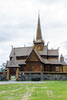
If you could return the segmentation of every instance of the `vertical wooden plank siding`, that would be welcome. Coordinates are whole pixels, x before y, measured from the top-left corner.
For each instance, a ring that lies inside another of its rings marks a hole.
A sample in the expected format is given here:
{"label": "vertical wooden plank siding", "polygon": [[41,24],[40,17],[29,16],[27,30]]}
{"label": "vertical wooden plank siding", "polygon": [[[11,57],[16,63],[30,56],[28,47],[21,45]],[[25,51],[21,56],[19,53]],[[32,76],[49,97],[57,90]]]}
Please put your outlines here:
{"label": "vertical wooden plank siding", "polygon": [[9,80],[9,68],[7,68],[7,80]]}
{"label": "vertical wooden plank siding", "polygon": [[16,71],[16,80],[18,80],[19,68],[17,68]]}

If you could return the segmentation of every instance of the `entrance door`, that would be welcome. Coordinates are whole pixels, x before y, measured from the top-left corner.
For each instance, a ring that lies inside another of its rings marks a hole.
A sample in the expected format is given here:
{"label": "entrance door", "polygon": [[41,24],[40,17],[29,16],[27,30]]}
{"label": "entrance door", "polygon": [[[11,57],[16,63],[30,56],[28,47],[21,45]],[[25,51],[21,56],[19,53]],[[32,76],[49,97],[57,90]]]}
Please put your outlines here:
{"label": "entrance door", "polygon": [[10,68],[10,80],[16,80],[16,68]]}

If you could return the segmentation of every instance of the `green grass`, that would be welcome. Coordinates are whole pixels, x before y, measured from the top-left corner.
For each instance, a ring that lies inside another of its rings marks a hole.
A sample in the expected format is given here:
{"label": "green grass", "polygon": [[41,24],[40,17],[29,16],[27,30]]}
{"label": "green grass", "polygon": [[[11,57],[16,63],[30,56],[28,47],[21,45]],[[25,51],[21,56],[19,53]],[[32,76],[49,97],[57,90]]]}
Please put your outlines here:
{"label": "green grass", "polygon": [[12,84],[0,85],[0,100],[67,100],[67,81],[47,81],[43,83],[25,83],[21,84],[23,83],[16,84]]}

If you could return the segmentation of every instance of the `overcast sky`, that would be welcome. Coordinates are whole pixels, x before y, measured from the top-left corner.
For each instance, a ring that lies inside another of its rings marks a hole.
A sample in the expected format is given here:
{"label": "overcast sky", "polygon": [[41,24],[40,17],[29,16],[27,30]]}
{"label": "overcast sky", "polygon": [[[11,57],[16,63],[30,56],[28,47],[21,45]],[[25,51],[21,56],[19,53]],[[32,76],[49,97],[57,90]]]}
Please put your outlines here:
{"label": "overcast sky", "polygon": [[13,45],[13,47],[20,47],[25,46],[23,45],[29,46],[33,44],[33,39],[35,38],[37,26],[38,15],[38,11],[40,11],[40,15],[41,25],[42,35],[45,42],[47,44],[48,40],[50,42],[49,44],[49,48],[56,48],[60,47],[59,52],[63,54],[64,56],[67,55],[67,0],[0,0],[0,65],[4,62],[6,62],[9,58],[9,57],[11,50],[11,45]]}

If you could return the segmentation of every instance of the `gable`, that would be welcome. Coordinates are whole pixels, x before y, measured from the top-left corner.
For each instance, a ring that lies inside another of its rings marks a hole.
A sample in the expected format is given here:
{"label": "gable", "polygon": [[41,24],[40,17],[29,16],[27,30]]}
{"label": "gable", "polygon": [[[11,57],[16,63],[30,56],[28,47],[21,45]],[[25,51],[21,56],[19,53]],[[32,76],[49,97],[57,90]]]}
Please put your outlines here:
{"label": "gable", "polygon": [[39,57],[37,55],[33,49],[32,51],[28,57],[26,61],[26,62],[31,61],[40,61]]}

